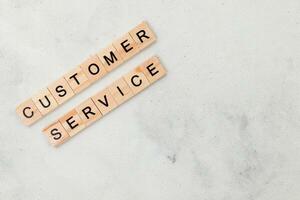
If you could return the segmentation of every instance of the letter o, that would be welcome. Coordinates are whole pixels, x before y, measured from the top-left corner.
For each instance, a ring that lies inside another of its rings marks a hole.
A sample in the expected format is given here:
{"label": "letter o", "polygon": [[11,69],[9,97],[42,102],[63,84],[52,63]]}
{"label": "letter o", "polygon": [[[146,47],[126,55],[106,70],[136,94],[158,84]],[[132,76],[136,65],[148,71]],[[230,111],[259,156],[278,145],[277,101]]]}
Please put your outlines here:
{"label": "letter o", "polygon": [[[88,68],[89,72],[93,75],[95,75],[99,73],[100,69],[98,65],[94,63],[90,64]],[[94,66],[96,71],[92,71],[92,67]]]}

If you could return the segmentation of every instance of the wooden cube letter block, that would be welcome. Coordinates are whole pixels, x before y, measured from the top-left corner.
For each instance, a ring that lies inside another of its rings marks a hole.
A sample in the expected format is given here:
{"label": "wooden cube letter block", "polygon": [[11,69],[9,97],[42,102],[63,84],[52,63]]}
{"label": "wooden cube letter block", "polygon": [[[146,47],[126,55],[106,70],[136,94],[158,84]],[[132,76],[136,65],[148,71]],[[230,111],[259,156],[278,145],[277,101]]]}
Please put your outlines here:
{"label": "wooden cube letter block", "polygon": [[113,45],[110,45],[103,50],[98,53],[97,54],[101,62],[104,66],[106,70],[106,71],[110,72],[123,62],[123,60],[119,53],[115,48]]}
{"label": "wooden cube letter block", "polygon": [[100,60],[97,55],[93,55],[81,64],[80,66],[87,77],[90,81],[92,83],[98,80],[103,77],[103,76],[107,74],[107,72],[104,66]]}
{"label": "wooden cube letter block", "polygon": [[46,115],[47,114],[56,108],[58,105],[55,99],[48,89],[46,88],[38,93],[38,94],[33,97],[32,96],[32,100],[42,115]]}
{"label": "wooden cube letter block", "polygon": [[107,88],[96,94],[97,95],[92,96],[92,99],[95,104],[102,114],[103,115],[104,115],[111,111],[118,106],[116,102],[112,96],[108,88]]}
{"label": "wooden cube letter block", "polygon": [[33,101],[30,99],[27,100],[19,105],[16,110],[17,114],[20,116],[21,120],[24,125],[30,125],[32,124],[41,118],[42,116],[38,109],[35,105]]}
{"label": "wooden cube letter block", "polygon": [[140,51],[137,44],[133,39],[129,33],[126,33],[125,35],[113,42],[113,45],[119,53],[123,60],[127,60],[133,56]]}
{"label": "wooden cube letter block", "polygon": [[154,56],[152,57],[143,63],[139,66],[139,70],[143,72],[150,83],[152,83],[156,81],[166,75],[166,71],[165,69],[160,62],[158,58],[159,57]]}
{"label": "wooden cube letter block", "polygon": [[48,137],[49,142],[55,147],[67,141],[70,137],[69,135],[63,127],[60,122],[56,122],[50,125],[43,130],[44,134]]}
{"label": "wooden cube letter block", "polygon": [[73,136],[79,132],[83,129],[85,128],[85,124],[84,124],[82,119],[80,117],[78,113],[74,108],[73,110],[72,110],[59,119],[59,121],[70,136]]}
{"label": "wooden cube letter block", "polygon": [[139,67],[138,67],[124,76],[124,78],[127,83],[130,87],[134,93],[135,94],[139,93],[140,92],[149,86],[149,82],[144,74]]}
{"label": "wooden cube letter block", "polygon": [[150,28],[147,22],[144,21],[136,27],[130,31],[129,32],[129,33],[136,42],[141,50],[145,48],[151,44],[156,40],[156,37],[152,30]]}
{"label": "wooden cube letter block", "polygon": [[89,99],[88,99],[75,108],[80,117],[83,121],[83,123],[87,126],[91,124],[102,117],[102,115],[100,111],[98,109],[90,97]]}
{"label": "wooden cube letter block", "polygon": [[67,82],[64,77],[62,77],[48,86],[48,88],[50,92],[53,96],[59,105],[60,104],[61,104],[68,100],[73,96],[74,96],[74,92],[73,91]]}
{"label": "wooden cube letter block", "polygon": [[74,92],[75,93],[77,94],[78,93],[90,85],[91,82],[90,81],[87,77],[83,71],[80,66],[79,66],[72,70],[63,77],[67,80],[67,81],[70,86]]}
{"label": "wooden cube letter block", "polygon": [[114,99],[117,103],[119,105],[131,98],[134,94],[126,82],[123,78],[120,78],[109,86],[109,90]]}

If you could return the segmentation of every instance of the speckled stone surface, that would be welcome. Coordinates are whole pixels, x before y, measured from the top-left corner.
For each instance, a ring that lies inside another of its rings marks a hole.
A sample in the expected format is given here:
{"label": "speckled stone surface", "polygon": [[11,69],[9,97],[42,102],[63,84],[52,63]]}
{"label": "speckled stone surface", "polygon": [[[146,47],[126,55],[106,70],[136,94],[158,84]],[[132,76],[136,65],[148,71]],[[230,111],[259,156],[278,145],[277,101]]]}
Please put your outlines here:
{"label": "speckled stone surface", "polygon": [[[224,1],[218,0],[196,1],[161,0],[143,1],[80,1],[0,0],[0,200],[67,200],[97,200],[101,199],[132,200],[298,200],[300,196],[300,75],[300,0],[282,1],[278,0],[270,1]],[[147,20],[155,32],[158,38],[156,43],[31,127],[24,127],[14,112],[17,105],[77,65],[90,55],[100,50],[143,20]],[[158,55],[169,72],[167,76],[90,127],[59,148],[52,148],[41,131],[45,126],[137,65],[152,55]]]}

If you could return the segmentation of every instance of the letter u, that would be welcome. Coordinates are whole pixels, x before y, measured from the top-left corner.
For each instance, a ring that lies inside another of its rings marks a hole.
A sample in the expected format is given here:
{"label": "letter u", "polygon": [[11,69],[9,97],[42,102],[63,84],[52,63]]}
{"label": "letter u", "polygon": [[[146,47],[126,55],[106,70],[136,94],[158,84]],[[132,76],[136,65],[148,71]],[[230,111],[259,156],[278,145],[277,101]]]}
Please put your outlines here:
{"label": "letter u", "polygon": [[39,101],[44,108],[48,108],[51,104],[51,103],[47,96],[45,94],[45,98],[47,101],[46,106],[40,98]]}

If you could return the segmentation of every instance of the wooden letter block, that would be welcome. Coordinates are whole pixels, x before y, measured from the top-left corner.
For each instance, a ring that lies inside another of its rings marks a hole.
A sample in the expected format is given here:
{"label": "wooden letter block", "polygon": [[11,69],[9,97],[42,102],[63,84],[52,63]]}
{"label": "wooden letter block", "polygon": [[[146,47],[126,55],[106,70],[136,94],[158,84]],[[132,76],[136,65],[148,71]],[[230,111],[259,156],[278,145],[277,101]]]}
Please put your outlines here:
{"label": "wooden letter block", "polygon": [[137,44],[130,35],[128,32],[127,34],[126,34],[120,38],[113,42],[113,45],[119,53],[122,58],[124,61],[127,60],[133,56],[140,51]]}
{"label": "wooden letter block", "polygon": [[91,82],[89,80],[83,71],[80,66],[79,66],[72,70],[63,77],[67,80],[67,81],[70,86],[74,92],[75,93],[77,94],[78,93],[90,85]]}
{"label": "wooden letter block", "polygon": [[119,106],[121,104],[132,97],[134,95],[132,91],[126,82],[123,78],[120,78],[109,86],[109,90],[111,94]]}
{"label": "wooden letter block", "polygon": [[90,81],[92,83],[103,77],[103,76],[107,74],[107,72],[104,66],[99,59],[97,55],[93,55],[81,64],[80,66],[87,77]]}
{"label": "wooden letter block", "polygon": [[64,77],[62,77],[53,83],[48,86],[48,88],[50,92],[54,97],[58,104],[61,104],[68,100],[73,96],[74,96],[74,92],[73,91],[67,82]]}
{"label": "wooden letter block", "polygon": [[135,94],[139,93],[140,92],[149,86],[149,82],[146,77],[143,73],[140,68],[137,68],[135,69],[124,76],[124,78],[127,83],[130,87],[134,93]]}
{"label": "wooden letter block", "polygon": [[158,58],[159,57],[154,56],[152,57],[143,63],[139,66],[139,70],[143,72],[150,83],[152,83],[156,81],[166,75],[166,71],[164,67],[161,64]]}
{"label": "wooden letter block", "polygon": [[38,109],[35,105],[33,101],[30,99],[27,100],[19,105],[16,110],[17,114],[20,116],[21,120],[24,125],[30,125],[32,124],[41,118],[42,116]]}
{"label": "wooden letter block", "polygon": [[92,96],[92,99],[95,104],[102,114],[103,115],[104,115],[111,111],[118,106],[111,94],[108,88],[107,88],[96,94],[97,95]]}
{"label": "wooden letter block", "polygon": [[100,111],[98,109],[90,97],[89,99],[88,99],[75,108],[80,117],[83,121],[83,123],[87,126],[94,122],[102,117],[102,115]]}
{"label": "wooden letter block", "polygon": [[106,69],[106,71],[110,72],[111,71],[123,62],[123,60],[119,53],[115,48],[113,45],[110,45],[102,51],[101,51],[96,55],[98,56],[100,60],[103,64]]}
{"label": "wooden letter block", "polygon": [[147,22],[143,22],[140,24],[129,32],[129,33],[136,42],[141,50],[145,48],[151,44],[156,40],[156,37],[152,30],[150,28]]}
{"label": "wooden letter block", "polygon": [[78,113],[74,108],[73,110],[72,110],[59,119],[59,121],[70,136],[73,136],[79,132],[83,129],[84,129],[85,125],[80,117]]}
{"label": "wooden letter block", "polygon": [[47,88],[46,88],[39,93],[33,97],[32,96],[32,100],[42,115],[45,115],[55,109],[58,105],[55,99]]}
{"label": "wooden letter block", "polygon": [[56,122],[50,125],[43,130],[44,134],[48,137],[49,142],[54,146],[57,146],[67,141],[70,137],[69,135],[63,127],[60,122]]}

